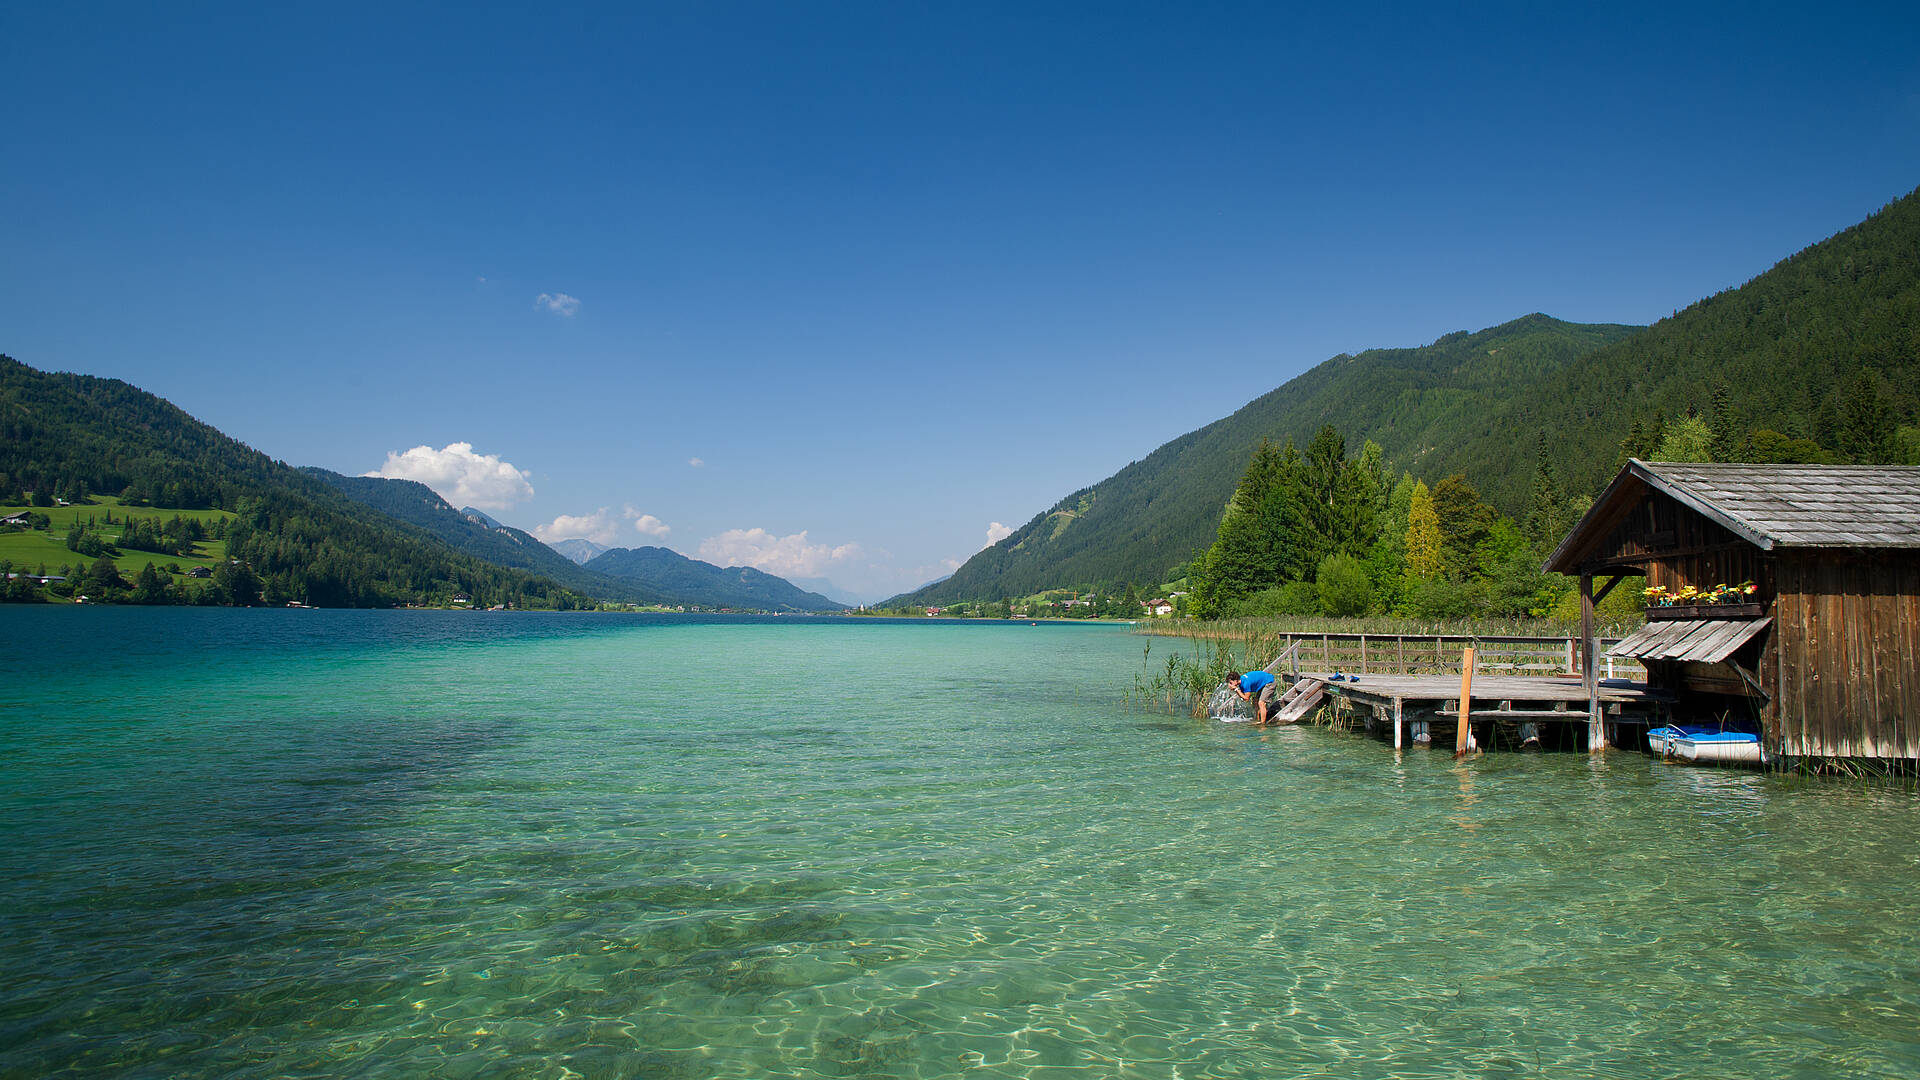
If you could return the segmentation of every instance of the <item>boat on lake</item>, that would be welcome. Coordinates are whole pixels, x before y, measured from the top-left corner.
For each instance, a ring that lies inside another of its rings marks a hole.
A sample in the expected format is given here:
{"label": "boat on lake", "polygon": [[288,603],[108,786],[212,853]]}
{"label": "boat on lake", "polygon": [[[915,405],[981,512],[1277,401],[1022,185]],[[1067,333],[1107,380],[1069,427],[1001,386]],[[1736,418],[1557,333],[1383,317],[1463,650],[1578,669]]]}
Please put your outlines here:
{"label": "boat on lake", "polygon": [[1651,730],[1647,735],[1649,752],[1664,759],[1711,764],[1762,764],[1764,757],[1758,733],[1728,730],[1708,725],[1669,725]]}

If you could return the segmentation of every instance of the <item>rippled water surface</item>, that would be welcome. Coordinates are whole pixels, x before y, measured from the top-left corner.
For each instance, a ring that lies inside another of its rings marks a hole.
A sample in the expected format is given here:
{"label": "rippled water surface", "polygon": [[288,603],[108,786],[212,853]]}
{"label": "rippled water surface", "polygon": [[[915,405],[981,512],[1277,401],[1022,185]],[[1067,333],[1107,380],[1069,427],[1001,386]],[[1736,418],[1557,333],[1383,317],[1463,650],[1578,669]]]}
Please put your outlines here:
{"label": "rippled water surface", "polygon": [[1495,755],[1467,763],[1310,728],[1267,731],[1128,711],[1123,701],[1147,642],[1110,627],[416,613],[1,608],[0,1075],[176,1077],[1224,1077],[1333,1076],[1910,1077],[1920,1073],[1920,803],[1909,789],[1666,767],[1637,755]]}

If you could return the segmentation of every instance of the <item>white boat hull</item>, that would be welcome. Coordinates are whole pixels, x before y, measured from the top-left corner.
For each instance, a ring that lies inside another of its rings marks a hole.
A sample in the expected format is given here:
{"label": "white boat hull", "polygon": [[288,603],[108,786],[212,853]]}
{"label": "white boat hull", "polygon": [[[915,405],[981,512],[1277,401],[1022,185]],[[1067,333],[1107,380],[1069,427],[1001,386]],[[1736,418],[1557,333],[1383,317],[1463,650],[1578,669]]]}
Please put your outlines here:
{"label": "white boat hull", "polygon": [[1760,764],[1763,760],[1762,749],[1757,739],[1740,739],[1681,737],[1673,740],[1671,755],[1685,761],[1712,764]]}

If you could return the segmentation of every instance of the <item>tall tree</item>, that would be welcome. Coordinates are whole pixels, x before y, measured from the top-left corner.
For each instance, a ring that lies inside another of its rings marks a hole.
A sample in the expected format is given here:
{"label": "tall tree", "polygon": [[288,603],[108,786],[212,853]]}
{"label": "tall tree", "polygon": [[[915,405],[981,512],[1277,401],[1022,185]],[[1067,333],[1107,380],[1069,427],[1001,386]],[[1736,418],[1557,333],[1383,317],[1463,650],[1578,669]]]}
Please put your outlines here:
{"label": "tall tree", "polygon": [[1456,473],[1441,480],[1433,488],[1432,505],[1439,522],[1446,571],[1452,575],[1469,576],[1481,571],[1477,549],[1488,534],[1498,516],[1492,507],[1486,504],[1463,474]]}
{"label": "tall tree", "polygon": [[1862,367],[1845,385],[1839,403],[1839,417],[1833,445],[1856,464],[1886,464],[1892,461],[1896,426],[1889,406],[1880,386],[1880,378],[1872,371]]}
{"label": "tall tree", "polygon": [[1557,541],[1565,527],[1562,505],[1564,499],[1556,471],[1553,466],[1547,441],[1543,434],[1538,444],[1535,467],[1525,522],[1525,534],[1538,546],[1543,546]]}
{"label": "tall tree", "polygon": [[1432,496],[1424,483],[1416,481],[1409,497],[1405,546],[1406,571],[1415,578],[1431,578],[1442,574],[1445,564],[1443,534]]}

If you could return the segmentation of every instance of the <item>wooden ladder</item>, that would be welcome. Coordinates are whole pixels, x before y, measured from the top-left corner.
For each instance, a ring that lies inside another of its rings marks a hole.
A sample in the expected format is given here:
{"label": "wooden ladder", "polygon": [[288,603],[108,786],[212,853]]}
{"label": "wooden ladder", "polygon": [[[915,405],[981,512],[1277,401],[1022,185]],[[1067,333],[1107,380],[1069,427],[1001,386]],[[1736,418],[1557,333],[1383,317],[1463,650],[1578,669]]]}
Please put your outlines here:
{"label": "wooden ladder", "polygon": [[1268,717],[1269,723],[1296,723],[1324,699],[1327,685],[1319,679],[1303,678],[1294,683],[1273,705]]}

